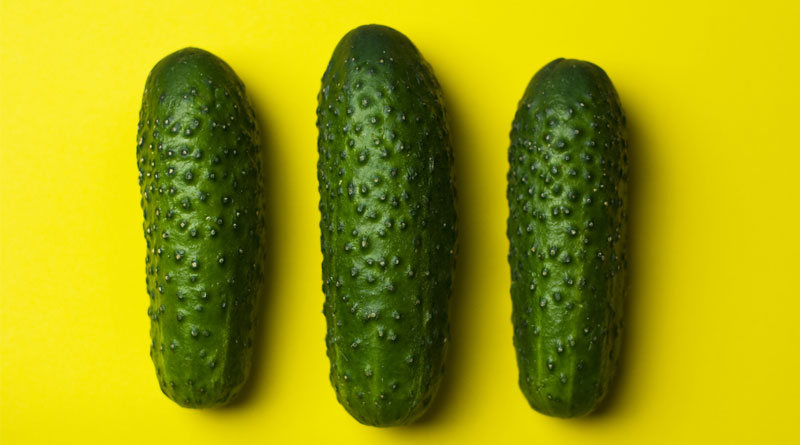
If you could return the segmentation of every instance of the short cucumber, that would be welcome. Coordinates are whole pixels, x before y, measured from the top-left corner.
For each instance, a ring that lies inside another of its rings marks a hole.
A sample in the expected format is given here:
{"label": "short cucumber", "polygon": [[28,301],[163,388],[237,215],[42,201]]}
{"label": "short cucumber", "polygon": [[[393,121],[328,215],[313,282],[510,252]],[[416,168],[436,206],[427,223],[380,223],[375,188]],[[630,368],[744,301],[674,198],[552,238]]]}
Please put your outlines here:
{"label": "short cucumber", "polygon": [[511,267],[514,341],[519,369],[519,384],[533,409],[560,418],[578,416],[591,412],[604,397],[613,374],[619,351],[626,272],[627,183],[628,169],[625,118],[615,89],[604,71],[589,62],[559,59],[545,66],[533,77],[518,107],[511,132],[507,196],[510,212],[506,231],[510,242],[509,261]]}
{"label": "short cucumber", "polygon": [[324,313],[327,321],[327,352],[331,362],[330,377],[339,401],[355,419],[367,425],[388,426],[408,423],[422,415],[440,384],[448,337],[448,309],[456,247],[456,222],[451,143],[441,93],[433,71],[405,35],[384,26],[370,25],[352,30],[340,41],[323,76],[317,112],[319,162],[318,166],[323,262]]}
{"label": "short cucumber", "polygon": [[146,82],[139,121],[137,153],[145,238],[147,243],[146,267],[152,342],[150,352],[162,391],[181,406],[199,408],[223,405],[234,399],[247,379],[251,362],[255,313],[262,271],[262,226],[259,131],[242,83],[230,67],[218,57],[200,49],[186,48],[165,57],[153,68]]}

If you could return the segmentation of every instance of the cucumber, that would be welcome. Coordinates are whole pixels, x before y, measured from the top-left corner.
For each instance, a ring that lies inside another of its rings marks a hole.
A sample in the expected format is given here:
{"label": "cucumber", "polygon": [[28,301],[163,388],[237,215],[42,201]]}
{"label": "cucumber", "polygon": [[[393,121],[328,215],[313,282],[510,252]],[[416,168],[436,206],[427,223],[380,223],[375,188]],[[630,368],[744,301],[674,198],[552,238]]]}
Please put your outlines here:
{"label": "cucumber", "polygon": [[452,148],[439,83],[417,49],[403,34],[385,26],[369,25],[350,31],[338,44],[323,77],[317,112],[322,265],[327,352],[330,362],[330,379],[339,401],[356,420],[367,425],[386,426],[410,423],[422,415],[440,385],[448,337],[448,310],[456,251],[456,219]]}
{"label": "cucumber", "polygon": [[594,410],[605,395],[615,370],[620,345],[622,308],[626,287],[626,236],[628,167],[625,119],[616,91],[605,72],[594,64],[576,60],[558,59],[543,67],[531,80],[518,107],[510,135],[509,164],[507,196],[510,210],[507,229],[510,246],[508,257],[511,271],[512,318],[520,387],[533,409],[545,414],[560,417],[582,416]]}
{"label": "cucumber", "polygon": [[151,319],[151,354],[161,391],[183,407],[202,408],[223,405],[234,399],[247,379],[251,362],[257,299],[262,275],[262,250],[261,235],[263,220],[260,174],[260,136],[252,108],[246,96],[244,85],[228,65],[214,55],[200,49],[186,48],[169,55],[156,64],[146,81],[138,128],[137,156],[146,245],[146,283],[150,301],[148,314]]}

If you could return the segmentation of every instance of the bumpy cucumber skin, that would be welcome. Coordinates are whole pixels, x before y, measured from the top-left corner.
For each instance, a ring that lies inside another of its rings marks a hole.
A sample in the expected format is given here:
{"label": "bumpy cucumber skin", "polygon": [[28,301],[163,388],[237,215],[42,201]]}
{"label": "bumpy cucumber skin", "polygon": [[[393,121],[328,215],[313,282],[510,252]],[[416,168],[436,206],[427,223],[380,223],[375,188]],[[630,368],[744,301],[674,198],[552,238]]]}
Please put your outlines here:
{"label": "bumpy cucumber skin", "polygon": [[620,345],[622,306],[626,291],[627,147],[624,115],[615,89],[604,71],[589,62],[559,59],[545,66],[533,77],[518,107],[511,132],[507,196],[510,210],[507,232],[510,241],[509,262],[511,267],[514,340],[519,370],[519,385],[532,407],[541,413],[559,417],[583,416],[596,408],[605,395],[614,372]]}
{"label": "bumpy cucumber skin", "polygon": [[339,43],[324,74],[318,100],[318,174],[320,198],[324,312],[327,322],[327,353],[331,361],[330,379],[340,402],[358,422],[375,426],[405,425],[421,416],[440,385],[448,337],[448,313],[456,251],[456,220],[452,149],[441,92],[431,69],[411,42],[400,32],[383,26],[369,25],[350,31]]}
{"label": "bumpy cucumber skin", "polygon": [[255,313],[262,272],[262,251],[261,234],[263,223],[259,157],[260,143],[259,130],[242,82],[224,61],[203,50],[188,47],[163,58],[151,71],[145,86],[138,129],[137,157],[147,251],[146,266],[152,341],[150,351],[161,389],[170,398],[183,407],[202,408],[225,405],[235,398],[247,379],[251,363]]}

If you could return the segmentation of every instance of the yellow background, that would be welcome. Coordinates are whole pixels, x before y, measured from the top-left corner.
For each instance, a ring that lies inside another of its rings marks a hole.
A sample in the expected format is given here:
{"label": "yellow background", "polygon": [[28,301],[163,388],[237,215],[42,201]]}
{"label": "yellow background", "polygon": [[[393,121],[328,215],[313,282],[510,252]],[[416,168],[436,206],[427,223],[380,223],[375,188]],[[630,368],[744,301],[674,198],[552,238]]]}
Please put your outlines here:
{"label": "yellow background", "polygon": [[[749,9],[728,1],[618,2],[581,1],[509,2],[360,1],[203,2],[4,1],[0,7],[0,295],[1,299],[0,442],[133,443],[426,443],[779,443],[800,442],[800,293],[798,289],[800,148],[798,59],[800,10],[796,2],[761,1]],[[428,416],[413,427],[370,429],[354,422],[337,403],[329,382],[324,340],[317,203],[315,106],[321,76],[337,41],[352,27],[368,23],[388,24],[407,34],[431,63],[443,87],[453,130],[458,181],[461,248],[452,312],[452,345],[443,387]],[[262,303],[255,370],[243,399],[229,408],[205,411],[181,409],[160,393],[150,359],[143,241],[134,143],[141,96],[148,70],[164,55],[188,45],[206,48],[226,60],[245,82],[267,133],[272,224],[268,297]],[[631,135],[631,297],[628,301],[623,359],[608,402],[594,416],[571,420],[552,419],[533,412],[518,389],[510,319],[509,272],[507,264],[505,180],[511,120],[529,78],[548,61],[561,56],[591,60],[605,69],[616,85],[629,118]]]}

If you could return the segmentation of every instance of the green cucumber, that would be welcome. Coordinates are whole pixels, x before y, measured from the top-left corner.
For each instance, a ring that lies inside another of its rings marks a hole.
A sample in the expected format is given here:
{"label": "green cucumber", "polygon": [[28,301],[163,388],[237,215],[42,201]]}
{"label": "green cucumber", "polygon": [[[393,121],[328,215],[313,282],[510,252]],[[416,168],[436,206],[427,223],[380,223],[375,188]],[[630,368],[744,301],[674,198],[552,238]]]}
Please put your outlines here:
{"label": "green cucumber", "polygon": [[508,259],[511,268],[514,338],[521,390],[535,410],[548,415],[560,417],[580,416],[591,412],[605,396],[615,369],[620,346],[622,306],[626,289],[627,150],[625,119],[616,91],[605,72],[589,62],[559,59],[545,66],[531,80],[518,107],[511,132],[507,196],[510,211],[507,229],[510,246]]}
{"label": "green cucumber", "polygon": [[223,405],[234,399],[247,379],[251,362],[257,299],[261,281],[263,219],[260,176],[260,136],[252,108],[246,96],[244,85],[224,61],[203,50],[187,47],[164,58],[152,69],[145,86],[138,128],[137,158],[146,243],[146,281],[150,302],[148,313],[151,319],[151,354],[161,389],[168,397],[184,407],[201,408]]}
{"label": "green cucumber", "polygon": [[339,43],[324,74],[318,100],[318,173],[320,200],[324,312],[327,322],[327,353],[331,362],[330,379],[340,402],[353,417],[366,425],[383,426],[406,424],[421,416],[436,392],[441,379],[448,337],[448,312],[456,249],[456,220],[452,149],[441,92],[432,70],[406,36],[390,28],[370,24],[349,32]]}

